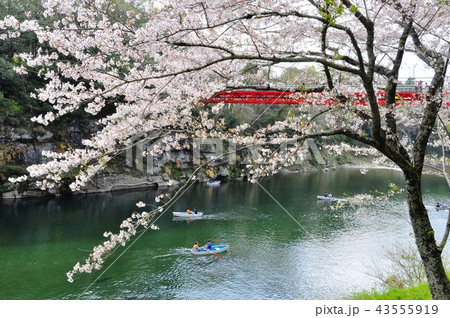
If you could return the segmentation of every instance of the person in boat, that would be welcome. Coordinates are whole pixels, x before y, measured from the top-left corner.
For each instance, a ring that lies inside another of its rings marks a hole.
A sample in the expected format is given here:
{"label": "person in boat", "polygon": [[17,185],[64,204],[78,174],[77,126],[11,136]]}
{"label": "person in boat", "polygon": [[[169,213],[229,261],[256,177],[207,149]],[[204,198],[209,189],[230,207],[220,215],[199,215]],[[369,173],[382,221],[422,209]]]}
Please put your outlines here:
{"label": "person in boat", "polygon": [[193,252],[195,252],[201,248],[198,246],[198,242],[196,241],[192,249]]}
{"label": "person in boat", "polygon": [[207,249],[207,250],[211,250],[212,249],[212,245],[210,241],[211,240],[208,240],[206,245],[203,247]]}
{"label": "person in boat", "polygon": [[194,208],[194,214],[197,214],[198,212],[197,208]]}
{"label": "person in boat", "polygon": [[441,206],[439,202],[435,205],[436,208],[440,208]]}
{"label": "person in boat", "polygon": [[186,213],[191,214],[192,212],[189,207],[186,211]]}

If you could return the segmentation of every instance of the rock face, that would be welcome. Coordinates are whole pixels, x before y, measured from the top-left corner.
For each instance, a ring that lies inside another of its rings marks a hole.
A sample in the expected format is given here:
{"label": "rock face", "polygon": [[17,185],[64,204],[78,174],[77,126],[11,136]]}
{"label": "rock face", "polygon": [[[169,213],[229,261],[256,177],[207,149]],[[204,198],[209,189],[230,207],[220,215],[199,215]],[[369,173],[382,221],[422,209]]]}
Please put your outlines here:
{"label": "rock face", "polygon": [[[145,148],[132,149],[121,157],[117,157],[107,170],[100,172],[80,193],[92,193],[141,188],[158,188],[176,185],[188,178],[198,165],[207,162],[209,167],[202,168],[197,174],[199,182],[204,182],[213,179],[242,178],[242,166],[253,161],[251,152],[241,158],[237,155],[231,157],[221,156],[225,152],[222,143],[210,140],[205,143],[198,144],[198,147],[168,152],[154,157],[148,155],[144,157],[140,156]],[[44,191],[30,185],[22,184],[18,187],[7,181],[9,177],[23,175],[27,166],[44,162],[46,158],[42,156],[42,151],[63,151],[69,147],[77,148],[82,146],[81,141],[95,133],[97,126],[93,120],[79,119],[72,119],[47,127],[40,126],[20,127],[0,127],[0,196],[4,199],[14,199],[47,195],[59,196],[68,191],[67,184],[60,188]],[[220,157],[214,161],[208,162],[216,157]],[[320,163],[325,164],[323,158]]]}
{"label": "rock face", "polygon": [[68,145],[75,147],[80,147],[82,139],[87,137],[92,133],[96,131],[97,127],[94,121],[83,119],[71,119],[61,123],[55,124],[50,127],[45,127],[31,124],[27,127],[4,127],[0,128],[0,149],[3,153],[0,157],[0,166],[7,164],[14,164],[26,166],[42,162],[43,159],[41,154],[43,150],[52,151],[57,151],[61,146],[61,150]]}
{"label": "rock face", "polygon": [[[42,151],[62,151],[68,147],[80,147],[82,139],[91,135],[97,129],[94,121],[73,120],[50,127],[37,126],[21,127],[0,127],[0,196],[4,199],[16,199],[51,195],[58,196],[65,192],[61,189],[54,189],[47,191],[43,191],[31,185],[22,184],[18,187],[8,182],[8,178],[24,174],[27,166],[44,162],[46,158],[42,156]],[[114,167],[100,173],[80,192],[87,193],[106,192],[120,190],[142,188],[155,188],[175,186],[188,177],[194,166],[194,154],[192,150],[181,150],[167,153],[163,155],[145,160],[133,158],[119,158]],[[230,176],[225,158],[199,175],[199,181],[206,181],[213,178]],[[203,162],[212,158],[216,153],[215,147],[202,147],[197,159]],[[136,161],[140,161],[140,167],[136,166]]]}
{"label": "rock face", "polygon": [[90,120],[82,119],[68,119],[63,122],[51,125],[46,127],[31,123],[27,126],[14,127],[5,125],[0,128],[0,197],[8,199],[31,197],[46,195],[59,195],[59,191],[54,191],[48,192],[35,189],[22,185],[18,189],[7,181],[9,177],[23,175],[27,166],[44,162],[48,159],[42,156],[42,151],[61,151],[69,147],[77,147],[81,146],[81,140],[97,129],[95,122]]}
{"label": "rock face", "polygon": [[159,175],[152,176],[150,175],[143,175],[139,177],[134,176],[127,174],[114,174],[102,173],[91,180],[90,184],[86,188],[82,193],[89,193],[108,192],[112,191],[132,189],[143,188],[151,188],[156,189],[162,187],[168,187],[173,185],[177,185],[180,181],[172,180],[167,176]]}
{"label": "rock face", "polygon": [[54,143],[46,142],[41,143],[35,143],[28,145],[30,146],[24,145],[24,151],[19,154],[16,162],[21,165],[27,166],[33,164],[39,163],[41,162],[45,162],[46,158],[42,156],[42,151],[55,151],[58,149]]}
{"label": "rock face", "polygon": [[37,190],[28,190],[21,192],[20,193],[17,189],[15,190],[3,193],[2,199],[8,200],[9,199],[13,199],[11,200],[18,199],[28,198],[37,197],[42,197],[49,196],[53,195],[49,192]]}

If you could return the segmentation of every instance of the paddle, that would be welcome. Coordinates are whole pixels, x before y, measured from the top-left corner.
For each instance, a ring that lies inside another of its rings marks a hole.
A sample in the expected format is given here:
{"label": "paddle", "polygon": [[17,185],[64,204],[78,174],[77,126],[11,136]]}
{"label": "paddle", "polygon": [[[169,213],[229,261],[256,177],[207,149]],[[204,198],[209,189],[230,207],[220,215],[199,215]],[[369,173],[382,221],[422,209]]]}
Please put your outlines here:
{"label": "paddle", "polygon": [[[215,253],[214,253],[211,251],[212,247],[210,243],[210,241],[208,241],[208,244],[203,247],[210,253],[214,255],[218,258],[219,258],[219,255]],[[209,247],[211,248],[208,248]]]}
{"label": "paddle", "polygon": [[206,250],[210,253],[214,255],[218,258],[219,258],[219,255],[215,253],[212,252],[211,249],[209,249],[205,247]]}
{"label": "paddle", "polygon": [[212,254],[216,256],[218,259],[219,257],[219,255],[215,253],[214,253],[210,250],[207,249],[207,251],[208,251]]}

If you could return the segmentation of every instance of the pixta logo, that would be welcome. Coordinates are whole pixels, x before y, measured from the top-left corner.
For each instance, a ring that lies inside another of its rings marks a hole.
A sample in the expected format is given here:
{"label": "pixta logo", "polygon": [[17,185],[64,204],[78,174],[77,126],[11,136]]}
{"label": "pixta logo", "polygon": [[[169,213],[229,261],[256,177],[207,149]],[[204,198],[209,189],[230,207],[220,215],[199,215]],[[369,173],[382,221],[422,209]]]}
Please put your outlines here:
{"label": "pixta logo", "polygon": [[[252,164],[256,163],[260,165],[267,164],[264,154],[270,148],[277,153],[278,158],[287,158],[294,154],[291,150],[299,146],[296,141],[288,141],[275,145],[259,144],[247,144],[238,146],[231,140],[224,140],[216,138],[194,138],[190,140],[182,140],[184,147],[180,150],[176,150],[170,147],[170,143],[157,132],[150,134],[145,134],[133,136],[130,141],[126,151],[126,166],[154,175],[160,173],[166,164],[172,162],[177,162],[186,167],[193,167],[205,164],[212,166],[219,165]],[[298,165],[304,158],[299,156],[295,162]],[[303,148],[303,152],[308,152],[306,144]]]}
{"label": "pixta logo", "polygon": [[152,155],[154,149],[160,147],[161,143],[160,138],[160,134],[156,132],[149,134],[140,134],[132,137],[126,150],[126,165],[131,168],[151,174],[155,174],[160,172],[162,167],[168,162],[170,161],[170,153],[165,153],[162,155]]}

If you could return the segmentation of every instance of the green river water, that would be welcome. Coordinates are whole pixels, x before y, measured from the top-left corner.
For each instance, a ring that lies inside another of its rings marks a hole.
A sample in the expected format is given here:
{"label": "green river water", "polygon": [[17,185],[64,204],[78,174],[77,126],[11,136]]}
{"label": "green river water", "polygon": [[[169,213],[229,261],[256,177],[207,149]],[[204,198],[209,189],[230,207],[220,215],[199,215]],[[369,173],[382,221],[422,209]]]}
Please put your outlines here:
{"label": "green river water", "polygon": [[[261,181],[261,186],[240,181],[229,181],[216,188],[196,183],[179,199],[169,211],[161,215],[156,223],[160,227],[159,231],[148,231],[119,258],[122,248],[109,258],[104,267],[112,266],[97,280],[100,272],[79,277],[73,284],[67,282],[65,274],[76,262],[85,259],[92,247],[103,242],[102,234],[106,231],[117,232],[119,224],[135,210],[137,201],[152,202],[159,191],[146,190],[46,199],[32,199],[0,202],[0,299],[302,299],[340,299],[360,290],[375,287],[377,282],[368,274],[373,263],[387,264],[383,257],[383,251],[397,242],[404,244],[413,241],[411,228],[407,221],[405,197],[401,195],[382,206],[334,211],[316,200],[316,195],[331,192],[337,196],[387,189],[388,181],[403,186],[401,174],[390,170],[370,170],[364,175],[357,169],[342,169],[332,172],[317,172],[305,174],[283,174]],[[447,212],[436,211],[431,207],[437,202],[448,201],[448,189],[443,178],[425,176],[423,193],[439,240],[446,222]],[[203,245],[208,239],[214,244],[230,244],[230,249],[218,258],[214,256],[192,257],[189,251],[196,239]],[[171,211],[184,211],[188,205],[206,213],[202,219],[189,222],[173,221]]]}

